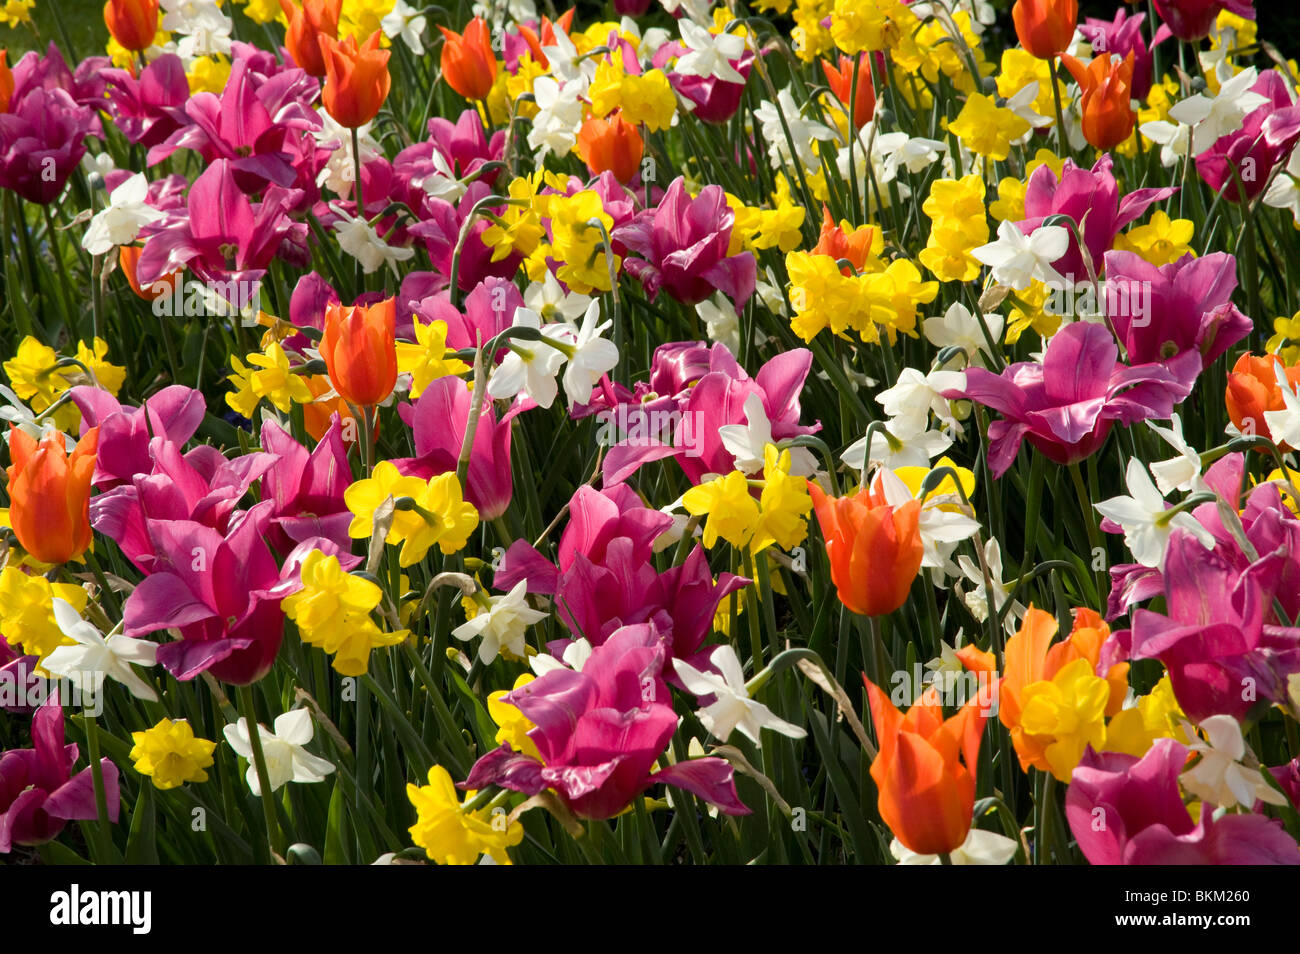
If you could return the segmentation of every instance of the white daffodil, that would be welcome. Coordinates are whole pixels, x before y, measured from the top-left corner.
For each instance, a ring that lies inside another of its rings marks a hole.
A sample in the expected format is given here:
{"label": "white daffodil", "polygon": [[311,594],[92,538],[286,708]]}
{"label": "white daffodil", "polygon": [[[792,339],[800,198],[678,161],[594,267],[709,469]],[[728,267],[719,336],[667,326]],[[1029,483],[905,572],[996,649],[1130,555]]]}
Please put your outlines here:
{"label": "white daffodil", "polygon": [[[262,725],[257,726],[265,760],[268,780],[273,793],[289,782],[312,783],[321,781],[336,768],[331,762],[308,753],[304,748],[314,737],[314,727],[310,711],[300,708],[284,713],[275,719],[273,732]],[[254,796],[261,796],[261,788],[253,756],[247,720],[241,717],[236,723],[226,725],[223,731],[224,737],[236,754],[248,761],[246,780]]]}
{"label": "white daffodil", "polygon": [[1161,493],[1167,495],[1175,491],[1194,492],[1207,489],[1201,474],[1202,467],[1200,454],[1185,441],[1180,416],[1175,412],[1171,417],[1171,428],[1162,427],[1151,421],[1147,421],[1148,426],[1160,436],[1179,454],[1175,458],[1151,463],[1151,472]]}
{"label": "white daffodil", "polygon": [[[991,536],[984,546],[984,562],[988,569],[989,580],[993,590],[992,608],[989,601],[984,574],[981,567],[964,554],[957,558],[961,573],[975,586],[972,591],[964,595],[963,600],[973,617],[980,623],[987,619],[991,611],[996,611],[1006,604],[1010,594],[1002,579],[1003,563],[999,542]],[[1003,623],[1005,632],[1012,635],[1018,628],[1018,622],[1027,613],[1027,608],[1018,601],[1014,601],[1006,613]]]}
{"label": "white daffodil", "polygon": [[929,468],[930,461],[946,450],[952,443],[952,436],[940,430],[915,429],[908,418],[895,418],[887,421],[885,427],[887,434],[878,429],[873,433],[870,448],[867,447],[865,436],[852,443],[841,455],[841,459],[847,466],[860,471],[869,463],[878,463],[890,469],[909,466]]}
{"label": "white daffodil", "polygon": [[[948,855],[952,865],[1005,865],[1014,857],[1018,846],[1014,840],[1003,835],[979,829],[972,829],[963,844]],[[891,852],[900,865],[939,865],[943,862],[938,855],[926,855],[913,852],[895,838],[890,845]]]}
{"label": "white daffodil", "polygon": [[900,373],[894,386],[878,394],[876,399],[882,406],[886,415],[892,419],[891,423],[900,421],[905,422],[903,430],[914,433],[928,428],[930,412],[956,432],[961,433],[961,425],[953,413],[948,399],[943,397],[942,392],[952,390],[965,390],[965,372],[935,370],[926,375],[916,368],[904,367]]}
{"label": "white daffodil", "polygon": [[429,175],[412,180],[412,184],[432,197],[454,204],[466,193],[467,187],[455,174],[451,166],[441,152],[435,148],[430,155],[435,170]]}
{"label": "white daffodil", "polygon": [[739,317],[733,305],[722,292],[718,292],[712,297],[696,304],[695,309],[698,315],[705,325],[707,335],[710,340],[722,344],[734,354],[739,354],[741,342]]}
{"label": "white daffodil", "polygon": [[573,322],[586,312],[592,301],[590,296],[574,292],[567,292],[551,271],[547,271],[542,282],[531,282],[523,294],[525,305],[540,316],[544,322]]}
{"label": "white daffodil", "polygon": [[1001,340],[1004,320],[999,313],[985,313],[983,317],[988,329],[987,339],[978,319],[962,303],[954,302],[942,316],[926,318],[922,323],[925,338],[938,348],[953,346],[963,349],[972,365],[986,367],[986,360],[990,353],[988,339],[996,343]]}
{"label": "white daffodil", "polygon": [[526,23],[539,20],[534,0],[508,0],[504,5],[497,0],[488,0],[488,2],[475,2],[471,8],[472,15],[479,17],[490,23],[503,16],[516,23]]}
{"label": "white daffodil", "polygon": [[1182,787],[1189,793],[1209,803],[1225,808],[1241,805],[1250,810],[1258,800],[1273,805],[1286,805],[1286,798],[1263,778],[1261,771],[1241,764],[1248,751],[1238,721],[1229,714],[1213,715],[1201,722],[1198,728],[1205,738],[1200,737],[1190,724],[1183,722],[1184,733],[1191,741],[1188,748],[1201,756],[1198,762],[1180,776]]}
{"label": "white daffodil", "polygon": [[526,657],[525,636],[527,627],[546,618],[547,613],[533,609],[527,605],[527,580],[521,580],[506,595],[488,597],[489,607],[481,609],[474,617],[452,631],[452,636],[466,642],[477,636],[482,636],[478,654],[485,666],[495,660],[503,648],[516,658]]}
{"label": "white daffodil", "polygon": [[[918,519],[918,532],[923,548],[922,566],[938,570],[945,576],[960,573],[959,567],[952,563],[951,555],[957,544],[971,537],[981,528],[969,507],[956,495],[931,493],[924,501]],[[888,505],[898,508],[915,499],[911,490],[893,470],[886,466],[879,469],[872,477],[872,489],[879,491]]]}
{"label": "white daffodil", "polygon": [[1173,105],[1169,111],[1169,118],[1191,127],[1189,146],[1191,154],[1199,154],[1220,138],[1239,130],[1246,115],[1269,102],[1266,97],[1250,90],[1258,78],[1257,69],[1250,67],[1221,84],[1218,95],[1195,94]]}
{"label": "white daffodil", "polygon": [[587,403],[595,386],[605,374],[617,365],[619,357],[618,349],[612,341],[601,337],[602,333],[613,325],[611,320],[600,322],[600,302],[594,299],[589,305],[579,326],[565,323],[548,325],[543,329],[546,334],[568,344],[572,349],[565,366],[563,381],[565,392],[571,406]]}
{"label": "white daffodil", "polygon": [[1286,165],[1271,182],[1263,197],[1264,204],[1275,208],[1289,210],[1293,216],[1293,221],[1300,226],[1300,147],[1293,149]]}
{"label": "white daffodil", "polygon": [[1167,168],[1173,166],[1178,160],[1188,156],[1191,143],[1191,128],[1185,124],[1156,120],[1142,124],[1139,129],[1142,135],[1161,146],[1160,158],[1162,165]]}
{"label": "white daffodil", "polygon": [[[1051,125],[1054,121],[1053,117],[1044,116],[1036,111],[1033,107],[1038,95],[1039,85],[1038,80],[1032,80],[1018,91],[1006,101],[1005,108],[1009,109],[1033,128],[1040,128]],[[1026,132],[1022,139],[1032,134],[1031,130]]]}
{"label": "white daffodil", "polygon": [[[351,130],[340,126],[323,107],[317,113],[321,126],[311,132],[318,146],[331,150],[329,157],[317,177],[316,184],[341,196],[351,193],[356,171],[356,163],[353,156]],[[383,154],[379,145],[370,135],[372,122],[357,128],[358,144],[363,164]]]}
{"label": "white daffodil", "polygon": [[1027,237],[1013,222],[1004,221],[999,224],[997,241],[973,249],[970,254],[978,261],[990,267],[995,281],[1017,290],[1025,290],[1034,279],[1058,286],[1064,284],[1064,279],[1052,266],[1067,250],[1069,243],[1069,231],[1061,226],[1040,226]]}
{"label": "white daffodil", "polygon": [[[746,398],[743,407],[747,423],[723,425],[718,428],[718,434],[726,450],[733,456],[736,468],[746,474],[754,474],[762,471],[765,460],[765,449],[767,445],[777,443],[772,437],[771,424],[761,397],[756,393],[750,393]],[[797,476],[810,476],[816,471],[816,459],[806,447],[790,447],[791,463],[790,473]]]}
{"label": "white daffodil", "polygon": [[359,261],[365,274],[371,274],[387,264],[397,276],[397,263],[406,261],[414,257],[416,249],[409,247],[403,248],[390,245],[379,235],[374,227],[363,217],[350,215],[336,204],[330,206],[340,218],[333,227],[340,247],[343,251]]}
{"label": "white daffodil", "polygon": [[82,246],[90,255],[104,255],[116,246],[127,245],[134,242],[142,228],[163,218],[163,213],[147,204],[148,183],[143,173],[136,173],[117,187],[112,193],[109,206],[94,215],[82,240]]}
{"label": "white daffodil", "polygon": [[[834,132],[823,124],[803,118],[790,90],[786,88],[778,93],[776,105],[765,100],[754,113],[760,123],[763,136],[768,144],[769,161],[774,169],[792,166],[795,158],[805,171],[811,172],[820,169],[820,161],[813,149],[813,142],[817,140],[824,141],[834,138]],[[789,132],[788,139],[785,131],[788,126]]]}
{"label": "white daffodil", "polygon": [[130,667],[135,666],[151,667],[156,664],[156,644],[147,640],[130,638],[118,633],[105,637],[67,602],[56,597],[52,601],[55,620],[60,630],[77,645],[57,647],[42,660],[42,667],[53,675],[67,678],[81,691],[97,695],[106,677],[121,683],[137,698],[152,702],[159,701],[156,692]]}
{"label": "white daffodil", "polygon": [[[511,343],[509,353],[489,378],[488,395],[497,399],[512,398],[522,393],[543,407],[551,407],[558,392],[556,376],[565,359],[565,354],[540,341],[520,340]],[[534,328],[541,332],[540,316],[529,308],[517,308],[512,322],[515,327]]]}
{"label": "white daffodil", "polygon": [[886,171],[886,181],[893,181],[901,167],[914,174],[922,172],[947,153],[947,144],[935,140],[918,137],[909,137],[900,142],[896,138],[896,134],[887,134],[894,139],[886,139],[882,136],[877,136],[877,147],[883,139],[892,147],[887,150],[881,149],[884,154],[884,167]]}
{"label": "white daffodil", "polygon": [[561,85],[550,76],[539,76],[534,83],[534,94],[538,112],[534,118],[528,136],[528,144],[535,154],[535,161],[540,164],[550,154],[565,156],[574,146],[583,121],[584,102],[580,98],[585,91],[585,83],[575,80]]}
{"label": "white daffodil", "polygon": [[740,661],[731,645],[721,645],[708,657],[719,673],[701,672],[679,658],[672,661],[683,686],[697,696],[714,696],[713,703],[699,710],[697,715],[705,729],[716,738],[725,742],[736,729],[761,748],[761,729],[768,728],[790,738],[803,738],[807,731],[775,716],[768,707],[750,698]]}
{"label": "white daffodil", "polygon": [[552,655],[542,653],[529,657],[529,665],[537,676],[543,676],[548,672],[560,669],[566,669],[581,672],[592,652],[593,646],[584,638],[580,637],[568,643],[558,660]]}
{"label": "white daffodil", "polygon": [[1137,563],[1157,569],[1162,566],[1170,537],[1174,530],[1180,528],[1189,531],[1208,549],[1214,546],[1214,538],[1190,513],[1184,512],[1170,515],[1163,495],[1153,482],[1142,462],[1132,457],[1126,467],[1126,484],[1130,495],[1110,498],[1094,505],[1096,510],[1117,523],[1123,528],[1125,541]]}
{"label": "white daffodil", "polygon": [[673,68],[677,74],[713,78],[729,82],[743,84],[746,78],[732,66],[730,61],[741,59],[745,50],[745,38],[731,33],[714,34],[689,19],[680,19],[678,23],[682,43],[688,51],[678,58]]}
{"label": "white daffodil", "polygon": [[96,174],[103,178],[117,168],[111,155],[107,152],[92,153],[88,152],[82,156],[81,165],[87,175]]}
{"label": "white daffodil", "polygon": [[1295,447],[1300,447],[1300,399],[1287,378],[1283,364],[1279,362],[1274,365],[1275,375],[1285,407],[1278,411],[1264,411],[1263,417],[1274,442],[1280,445],[1285,444]]}
{"label": "white daffodil", "polygon": [[422,56],[424,52],[422,37],[427,25],[426,17],[418,10],[411,7],[403,0],[396,0],[392,9],[380,22],[380,27],[386,37],[392,40],[401,39],[415,56]]}
{"label": "white daffodil", "polygon": [[233,20],[220,9],[216,0],[162,0],[161,7],[165,13],[161,25],[163,30],[178,36],[176,52],[188,65],[196,58],[208,56],[229,56],[232,51]]}

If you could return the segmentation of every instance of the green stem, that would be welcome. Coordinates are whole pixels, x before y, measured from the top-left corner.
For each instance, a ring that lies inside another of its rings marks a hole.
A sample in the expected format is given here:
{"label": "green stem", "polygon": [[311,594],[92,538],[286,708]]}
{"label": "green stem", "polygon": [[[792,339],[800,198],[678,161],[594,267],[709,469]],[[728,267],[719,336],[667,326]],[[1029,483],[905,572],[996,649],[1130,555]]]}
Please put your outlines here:
{"label": "green stem", "polygon": [[250,743],[255,771],[259,782],[260,794],[268,836],[268,846],[274,861],[278,855],[282,859],[285,851],[284,838],[279,827],[260,732],[251,685],[239,686],[238,695]]}

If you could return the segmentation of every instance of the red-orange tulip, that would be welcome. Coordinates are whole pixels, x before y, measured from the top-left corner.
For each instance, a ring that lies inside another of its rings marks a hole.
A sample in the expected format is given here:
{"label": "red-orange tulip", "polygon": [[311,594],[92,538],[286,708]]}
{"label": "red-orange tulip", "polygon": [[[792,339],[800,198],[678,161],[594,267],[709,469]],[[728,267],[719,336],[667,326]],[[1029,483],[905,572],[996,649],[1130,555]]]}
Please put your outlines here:
{"label": "red-orange tulip", "polygon": [[628,184],[637,172],[643,153],[643,141],[636,126],[615,113],[607,119],[590,118],[583,125],[577,139],[578,154],[586,163],[593,176],[609,170],[621,183]]}
{"label": "red-orange tulip", "polygon": [[869,770],[879,792],[878,805],[881,817],[904,846],[917,853],[930,855],[950,853],[964,844],[971,827],[974,805],[976,769],[982,732],[988,712],[977,696],[945,722],[937,693],[932,685],[904,715],[890,702],[888,695],[863,676],[880,751]]}
{"label": "red-orange tulip", "polygon": [[177,270],[155,281],[147,288],[143,288],[138,281],[137,273],[138,263],[143,250],[142,246],[132,246],[124,245],[119,247],[119,264],[133,291],[139,297],[147,301],[153,301],[161,297],[175,294],[175,285],[184,272]]}
{"label": "red-orange tulip", "polygon": [[854,60],[849,57],[840,55],[838,69],[822,59],[821,66],[830,89],[841,102],[847,111],[851,104],[853,109],[853,120],[855,128],[862,128],[874,115],[876,100],[868,54],[863,52],[859,57],[858,78],[855,102],[853,96]]}
{"label": "red-orange tulip", "polygon": [[83,554],[93,540],[88,515],[90,485],[96,462],[98,428],[91,428],[79,441],[71,455],[67,454],[63,435],[54,431],[38,441],[21,429],[11,426],[10,441],[11,465],[8,469],[10,505],[10,523],[23,549],[39,562],[59,565]]}
{"label": "red-orange tulip", "polygon": [[320,37],[337,38],[342,0],[305,0],[300,7],[287,0],[280,0],[280,5],[287,19],[285,46],[296,65],[311,75],[318,78],[326,77],[326,66],[320,43]]}
{"label": "red-orange tulip", "polygon": [[343,127],[355,129],[373,120],[389,94],[391,82],[388,66],[390,51],[380,49],[381,32],[376,31],[359,48],[354,37],[350,36],[341,42],[325,36],[320,37],[321,48],[325,61],[326,77],[321,100],[330,116]]}
{"label": "red-orange tulip", "polygon": [[7,50],[0,50],[0,114],[8,112],[15,84],[11,69],[7,63]]}
{"label": "red-orange tulip", "polygon": [[320,351],[335,389],[346,401],[358,406],[378,405],[391,394],[397,378],[397,364],[395,344],[396,299],[390,298],[367,307],[357,306],[347,307],[333,302],[327,307]]}
{"label": "red-orange tulip", "polygon": [[126,50],[136,52],[145,50],[152,45],[159,23],[159,0],[107,0],[103,12],[105,22],[112,36]]}
{"label": "red-orange tulip", "polygon": [[853,269],[862,270],[871,251],[877,234],[873,226],[864,226],[848,231],[834,221],[827,206],[823,204],[823,220],[818,241],[812,250],[812,254],[829,255],[837,260],[847,260],[853,268],[841,269],[845,275],[851,274]]}
{"label": "red-orange tulip", "polygon": [[[1239,358],[1228,376],[1225,397],[1226,408],[1233,423],[1241,432],[1271,438],[1271,432],[1264,416],[1265,411],[1284,411],[1285,404],[1276,376],[1275,368],[1283,363],[1277,355],[1256,356],[1248,353]],[[1300,386],[1300,366],[1285,368],[1285,377],[1292,390]],[[1284,443],[1279,445],[1284,452],[1293,449]]]}
{"label": "red-orange tulip", "polygon": [[476,16],[467,26],[463,34],[458,34],[444,27],[439,27],[445,38],[440,63],[443,77],[456,92],[467,99],[473,101],[486,99],[496,79],[498,64],[492,48],[490,32],[485,22]]}
{"label": "red-orange tulip", "polygon": [[867,616],[877,616],[891,613],[902,605],[919,570],[923,553],[918,527],[920,506],[919,501],[910,501],[897,508],[885,504],[873,505],[868,491],[862,490],[851,497],[830,498],[814,483],[809,481],[809,490],[826,545],[833,581],[843,604],[852,611]]}
{"label": "red-orange tulip", "polygon": [[1081,88],[1082,131],[1086,140],[1097,149],[1106,150],[1112,149],[1132,136],[1137,114],[1131,108],[1134,57],[1131,51],[1124,60],[1115,63],[1106,55],[1097,56],[1086,66],[1069,54],[1062,54],[1061,60]]}
{"label": "red-orange tulip", "polygon": [[558,24],[566,34],[570,29],[576,8],[570,8],[553,23],[546,15],[542,17],[540,34],[524,23],[518,25],[519,34],[525,39],[533,60],[545,69],[549,69],[549,60],[543,51],[545,47],[555,46],[556,41],[555,28]]}
{"label": "red-orange tulip", "polygon": [[1043,59],[1050,59],[1065,51],[1069,45],[1077,25],[1078,15],[1078,0],[1016,0],[1012,13],[1015,29],[1022,47],[1034,56]]}

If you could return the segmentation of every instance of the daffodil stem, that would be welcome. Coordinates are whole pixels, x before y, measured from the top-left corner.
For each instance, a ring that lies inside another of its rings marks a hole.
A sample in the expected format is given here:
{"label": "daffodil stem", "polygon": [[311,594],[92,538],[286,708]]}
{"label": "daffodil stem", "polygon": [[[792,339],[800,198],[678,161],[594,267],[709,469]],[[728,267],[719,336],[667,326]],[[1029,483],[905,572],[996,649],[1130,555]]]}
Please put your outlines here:
{"label": "daffodil stem", "polygon": [[[1083,513],[1090,551],[1088,563],[1093,562],[1098,550],[1105,552],[1101,542],[1096,516],[1089,494],[1084,482],[1080,466],[1076,461],[1068,467]],[[1094,577],[1095,597],[1099,602],[1101,596],[1100,576]],[[1099,574],[1103,571],[1095,571]]]}
{"label": "daffodil stem", "polygon": [[251,685],[239,686],[238,693],[240,705],[243,713],[255,770],[258,780],[268,839],[268,845],[273,861],[284,856],[284,839],[279,827],[260,732]]}
{"label": "daffodil stem", "polygon": [[1048,60],[1056,117],[1056,134],[1058,155],[1066,159],[1069,155],[1069,146],[1065,128],[1059,84],[1059,61],[1055,56]]}

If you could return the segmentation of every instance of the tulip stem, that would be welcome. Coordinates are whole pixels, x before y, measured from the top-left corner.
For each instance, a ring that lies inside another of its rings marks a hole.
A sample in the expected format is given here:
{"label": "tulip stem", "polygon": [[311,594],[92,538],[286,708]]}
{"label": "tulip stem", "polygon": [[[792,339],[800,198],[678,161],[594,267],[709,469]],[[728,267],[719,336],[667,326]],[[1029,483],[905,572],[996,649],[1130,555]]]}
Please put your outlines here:
{"label": "tulip stem", "polygon": [[271,853],[273,863],[284,855],[283,837],[278,824],[260,732],[251,686],[243,685],[238,688],[238,697],[243,713],[255,770],[258,780],[268,839],[268,849]]}
{"label": "tulip stem", "polygon": [[[354,127],[351,132],[352,149],[354,162],[356,213],[356,217],[365,219],[365,209],[362,179],[362,163],[360,149],[358,128]],[[363,266],[361,261],[358,257],[356,264],[356,283],[358,295],[365,291]]]}
{"label": "tulip stem", "polygon": [[1057,152],[1063,159],[1069,156],[1069,146],[1063,116],[1062,104],[1059,86],[1059,60],[1055,56],[1048,60],[1056,116]]}
{"label": "tulip stem", "polygon": [[108,815],[106,791],[103,775],[96,717],[88,712],[84,712],[88,754],[92,775],[97,817],[94,827],[94,840],[103,857],[102,861],[107,862],[112,851],[105,850],[104,842],[111,848],[111,838],[108,834]]}

